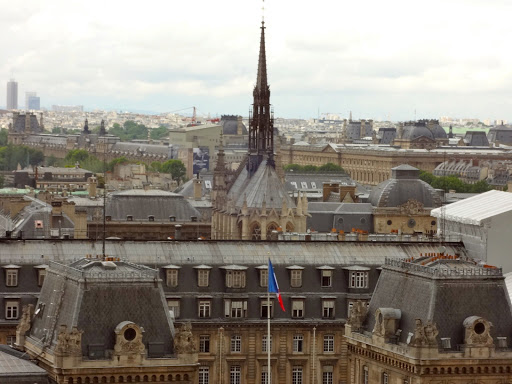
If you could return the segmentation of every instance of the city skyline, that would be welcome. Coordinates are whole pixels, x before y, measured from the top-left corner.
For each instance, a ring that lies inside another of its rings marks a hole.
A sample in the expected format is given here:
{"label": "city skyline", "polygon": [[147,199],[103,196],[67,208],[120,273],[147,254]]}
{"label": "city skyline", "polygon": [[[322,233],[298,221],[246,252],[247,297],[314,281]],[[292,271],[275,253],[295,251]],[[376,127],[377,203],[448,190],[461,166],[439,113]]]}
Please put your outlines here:
{"label": "city skyline", "polygon": [[[347,117],[352,109],[354,118],[405,120],[444,116],[454,116],[512,120],[510,108],[512,76],[507,66],[509,51],[506,45],[506,18],[511,6],[501,1],[475,1],[432,2],[420,9],[402,1],[337,4],[325,1],[302,7],[287,1],[265,3],[269,79],[276,116],[306,118],[329,112]],[[83,104],[89,109],[143,110],[154,112],[170,112],[195,105],[202,114],[247,114],[251,105],[250,91],[254,85],[256,45],[262,6],[261,1],[241,2],[222,0],[218,2],[163,4],[149,1],[143,9],[117,4],[53,2],[49,5],[29,1],[28,5],[6,4],[1,19],[7,32],[0,38],[7,54],[0,68],[0,77],[6,82],[13,76],[20,85],[19,94],[35,89],[44,96],[44,107],[54,104]],[[0,95],[0,106],[7,102]]]}

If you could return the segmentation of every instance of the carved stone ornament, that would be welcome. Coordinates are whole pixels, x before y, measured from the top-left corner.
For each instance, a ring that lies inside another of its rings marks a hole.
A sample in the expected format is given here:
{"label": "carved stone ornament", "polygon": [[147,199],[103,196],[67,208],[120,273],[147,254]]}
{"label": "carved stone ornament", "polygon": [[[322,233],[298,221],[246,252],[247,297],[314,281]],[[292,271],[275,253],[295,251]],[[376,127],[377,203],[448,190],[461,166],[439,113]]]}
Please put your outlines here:
{"label": "carved stone ornament", "polygon": [[465,328],[465,344],[472,346],[494,346],[493,339],[490,333],[492,327],[492,323],[480,317],[476,316],[472,316],[465,319],[463,324]]}
{"label": "carved stone ornament", "polygon": [[83,331],[78,330],[77,326],[73,326],[71,332],[68,332],[66,325],[61,325],[58,333],[57,340],[56,351],[61,354],[65,355],[74,356],[81,356],[81,340]]}
{"label": "carved stone ornament", "polygon": [[31,321],[34,314],[34,304],[30,304],[28,305],[23,306],[22,315],[20,322],[17,327],[17,332],[24,334],[31,328]]}
{"label": "carved stone ornament", "polygon": [[367,307],[366,302],[359,300],[354,302],[353,306],[350,312],[350,315],[348,319],[348,324],[351,325],[354,331],[361,329],[364,320],[368,311]]}
{"label": "carved stone ornament", "polygon": [[179,354],[191,354],[197,352],[193,338],[191,327],[191,323],[186,323],[181,326],[179,332],[175,335],[174,346],[175,352]]}
{"label": "carved stone ornament", "polygon": [[425,346],[431,346],[435,347],[438,345],[437,340],[438,332],[436,324],[429,320],[424,326],[421,319],[416,319],[416,323],[415,328],[413,333],[413,337],[410,343],[411,346],[418,346],[416,347]]}
{"label": "carved stone ornament", "polygon": [[408,201],[403,204],[398,206],[399,210],[400,208],[400,213],[406,215],[412,215],[422,213],[424,210],[424,205],[420,202],[414,199],[409,199]]}
{"label": "carved stone ornament", "polygon": [[145,349],[145,347],[142,341],[142,330],[139,326],[134,323],[126,321],[121,323],[117,326],[115,331],[116,335],[116,343],[114,347],[114,351],[116,355],[133,355],[143,353]]}

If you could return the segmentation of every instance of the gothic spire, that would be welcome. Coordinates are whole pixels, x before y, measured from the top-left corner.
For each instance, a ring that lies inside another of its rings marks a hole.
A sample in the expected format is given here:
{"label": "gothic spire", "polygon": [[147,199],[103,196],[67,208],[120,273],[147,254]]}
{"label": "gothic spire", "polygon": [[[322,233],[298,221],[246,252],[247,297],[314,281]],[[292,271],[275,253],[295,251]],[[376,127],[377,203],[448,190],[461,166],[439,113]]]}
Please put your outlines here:
{"label": "gothic spire", "polygon": [[266,56],[265,43],[265,35],[264,31],[265,31],[264,21],[262,21],[260,42],[260,46],[258,66],[257,79],[255,90],[259,92],[265,91],[268,89],[267,78]]}

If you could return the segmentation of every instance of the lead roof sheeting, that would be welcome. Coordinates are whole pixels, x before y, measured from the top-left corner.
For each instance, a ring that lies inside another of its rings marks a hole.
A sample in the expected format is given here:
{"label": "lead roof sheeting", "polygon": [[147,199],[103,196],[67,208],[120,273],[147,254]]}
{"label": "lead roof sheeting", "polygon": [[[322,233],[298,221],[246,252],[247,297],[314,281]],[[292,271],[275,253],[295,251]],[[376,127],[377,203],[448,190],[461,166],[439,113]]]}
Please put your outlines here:
{"label": "lead roof sheeting", "polygon": [[512,209],[512,193],[505,192],[494,190],[486,192],[430,211],[432,216],[438,218],[443,218],[449,221],[459,222],[464,224],[479,225],[487,221],[494,216],[511,211]]}
{"label": "lead roof sheeting", "polygon": [[19,358],[0,351],[0,376],[10,376],[14,374],[29,374],[46,375],[46,371],[36,365],[30,361]]}
{"label": "lead roof sheeting", "polygon": [[[439,243],[380,243],[368,242],[364,243],[328,242],[264,242],[230,241],[176,242],[168,241],[158,242],[110,241],[106,241],[106,253],[130,262],[151,265],[165,265],[169,263],[194,266],[202,264],[217,266],[233,264],[250,265],[260,265],[268,262],[268,257],[272,259],[274,265],[291,265],[295,264],[310,265],[383,265],[386,257],[403,258],[418,257],[421,253],[438,252]],[[45,261],[52,260],[67,263],[83,258],[87,254],[100,254],[102,247],[101,241],[79,240],[63,240],[56,243],[42,240],[25,240],[21,242],[12,240],[2,242],[0,249],[0,259],[7,263],[30,264],[39,264],[43,260],[42,255],[46,256]],[[467,253],[463,245],[458,243],[446,243],[446,253],[465,256]]]}

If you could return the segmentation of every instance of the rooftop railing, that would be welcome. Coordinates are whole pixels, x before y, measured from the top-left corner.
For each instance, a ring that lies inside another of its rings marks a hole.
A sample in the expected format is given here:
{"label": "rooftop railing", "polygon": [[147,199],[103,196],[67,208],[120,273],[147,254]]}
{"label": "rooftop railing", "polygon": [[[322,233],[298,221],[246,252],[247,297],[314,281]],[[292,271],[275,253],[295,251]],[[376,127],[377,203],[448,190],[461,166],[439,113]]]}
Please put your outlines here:
{"label": "rooftop railing", "polygon": [[465,267],[463,266],[459,267],[442,266],[446,262],[452,263],[456,260],[436,260],[437,264],[435,267],[431,266],[421,265],[402,260],[387,258],[385,260],[385,265],[405,269],[409,271],[427,274],[432,276],[455,277],[464,277],[468,278],[472,277],[493,276],[502,276],[502,268],[490,267],[489,268],[476,265],[473,267],[469,266]]}

